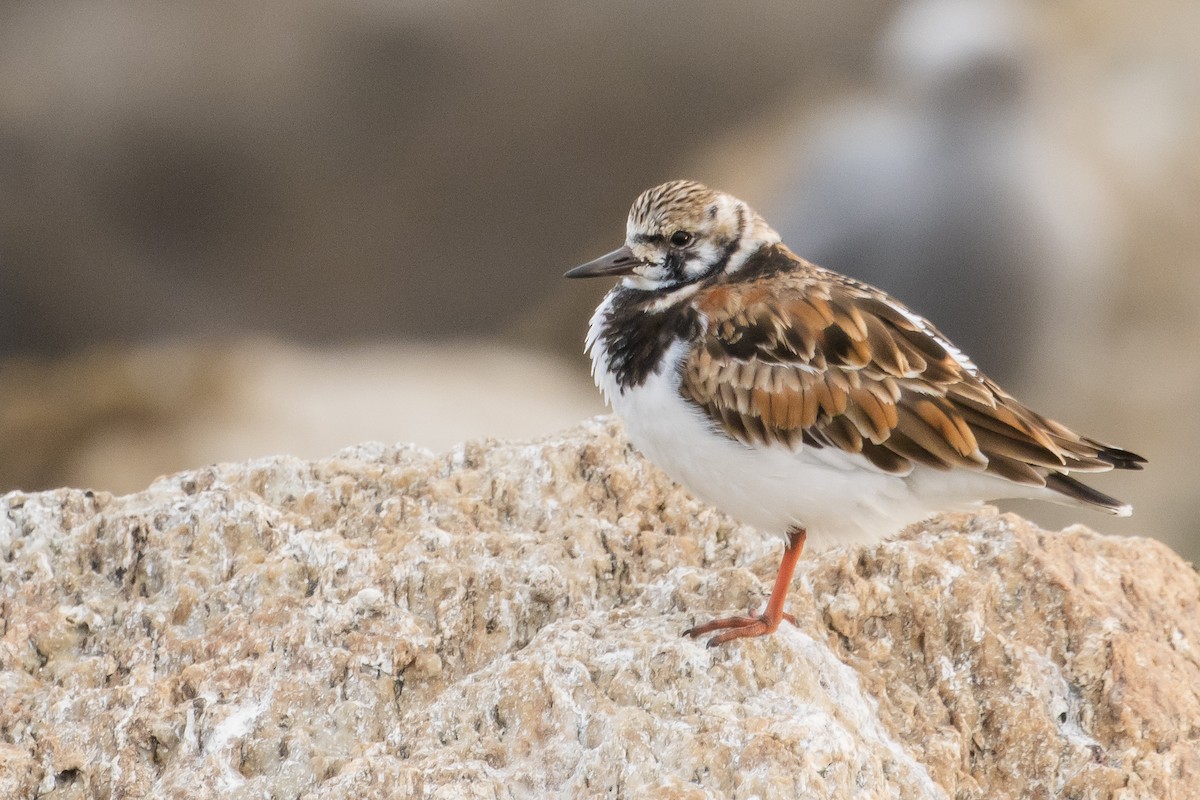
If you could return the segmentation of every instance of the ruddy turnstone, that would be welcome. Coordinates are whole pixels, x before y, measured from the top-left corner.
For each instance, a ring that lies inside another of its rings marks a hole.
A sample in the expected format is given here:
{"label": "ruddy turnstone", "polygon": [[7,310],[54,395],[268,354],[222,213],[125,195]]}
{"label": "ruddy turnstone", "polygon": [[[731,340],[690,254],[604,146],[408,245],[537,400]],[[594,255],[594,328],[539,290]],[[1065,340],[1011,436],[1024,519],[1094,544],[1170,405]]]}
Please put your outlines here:
{"label": "ruddy turnstone", "polygon": [[1034,498],[1097,507],[1125,517],[1132,508],[1079,482],[1072,474],[1141,468],[1144,458],[1080,435],[1026,407],[985,376],[973,362],[930,323],[882,291],[803,260],[782,244],[779,235],[743,201],[692,181],[673,181],[643,192],[630,210],[625,246],[566,273],[566,277],[621,277],[592,316],[587,339],[595,380],[639,450],[675,480],[744,523],[785,536],[785,553],[764,613],[718,619],[687,630],[691,637],[722,630],[707,645],[772,633],[788,615],[782,610],[794,569],[808,533],[841,543],[870,542],[934,513],[1003,498]]}

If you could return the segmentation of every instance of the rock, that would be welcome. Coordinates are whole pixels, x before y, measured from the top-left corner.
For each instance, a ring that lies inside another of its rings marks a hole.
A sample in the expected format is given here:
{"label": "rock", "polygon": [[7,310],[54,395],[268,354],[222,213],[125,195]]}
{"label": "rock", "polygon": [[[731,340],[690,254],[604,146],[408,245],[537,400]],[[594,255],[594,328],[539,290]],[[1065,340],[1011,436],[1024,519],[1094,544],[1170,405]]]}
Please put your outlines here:
{"label": "rock", "polygon": [[632,451],[615,421],[600,418],[536,443],[472,442],[440,455],[409,446],[362,445],[313,463],[284,457],[210,467],[161,479],[142,492],[122,497],[74,490],[5,495],[0,508],[0,797],[579,797],[1184,798],[1200,781],[1200,579],[1169,548],[1147,539],[1102,538],[1079,527],[1053,534],[995,512],[940,517],[875,547],[832,551],[802,560],[790,605],[799,626],[711,651],[678,634],[692,623],[766,598],[782,546],[690,498]]}

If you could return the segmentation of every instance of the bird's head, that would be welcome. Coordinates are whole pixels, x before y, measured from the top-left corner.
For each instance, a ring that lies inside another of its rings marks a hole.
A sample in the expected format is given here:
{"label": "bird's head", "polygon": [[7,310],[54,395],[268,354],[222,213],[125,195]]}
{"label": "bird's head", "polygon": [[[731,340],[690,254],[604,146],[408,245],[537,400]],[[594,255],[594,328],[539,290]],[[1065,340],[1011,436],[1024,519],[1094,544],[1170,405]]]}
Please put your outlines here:
{"label": "bird's head", "polygon": [[778,243],[781,237],[752,209],[742,200],[692,181],[680,180],[666,183],[643,192],[634,203],[628,218],[626,243],[623,247],[566,273],[569,278],[623,276],[626,287],[648,291],[668,291],[725,272],[732,272],[740,268],[747,258],[763,246]]}

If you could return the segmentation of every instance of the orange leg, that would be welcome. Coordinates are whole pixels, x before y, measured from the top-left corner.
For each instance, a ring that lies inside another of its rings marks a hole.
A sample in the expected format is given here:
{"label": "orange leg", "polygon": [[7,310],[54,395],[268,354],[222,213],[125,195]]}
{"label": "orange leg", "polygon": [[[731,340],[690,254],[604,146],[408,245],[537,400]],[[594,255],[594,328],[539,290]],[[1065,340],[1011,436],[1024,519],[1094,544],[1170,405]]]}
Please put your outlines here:
{"label": "orange leg", "polygon": [[716,630],[726,630],[708,641],[707,647],[712,648],[735,639],[760,636],[773,633],[784,618],[796,625],[795,617],[783,611],[784,603],[795,569],[806,539],[806,531],[802,529],[793,529],[788,532],[788,541],[766,609],[761,616],[736,616],[717,619],[685,631],[684,635],[695,638]]}

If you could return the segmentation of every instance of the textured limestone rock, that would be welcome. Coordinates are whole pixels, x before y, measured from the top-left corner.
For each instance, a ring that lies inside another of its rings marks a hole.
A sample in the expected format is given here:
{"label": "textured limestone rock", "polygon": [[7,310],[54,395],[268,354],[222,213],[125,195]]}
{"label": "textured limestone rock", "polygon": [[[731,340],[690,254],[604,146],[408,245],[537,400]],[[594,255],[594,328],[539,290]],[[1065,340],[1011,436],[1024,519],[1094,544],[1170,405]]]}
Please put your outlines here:
{"label": "textured limestone rock", "polygon": [[363,445],[316,463],[280,457],[178,474],[123,498],[74,490],[4,496],[0,506],[0,797],[471,797],[1186,798],[1200,785],[1200,584],[1194,571],[1164,546],[1146,539],[1107,539],[1079,528],[1052,534],[997,513],[943,517],[871,549],[835,550],[802,561],[790,607],[800,621],[771,637],[710,651],[678,634],[695,620],[741,608],[768,592],[781,546],[695,502],[632,452],[615,423],[602,418],[534,444],[474,443],[439,456],[416,448]]}

